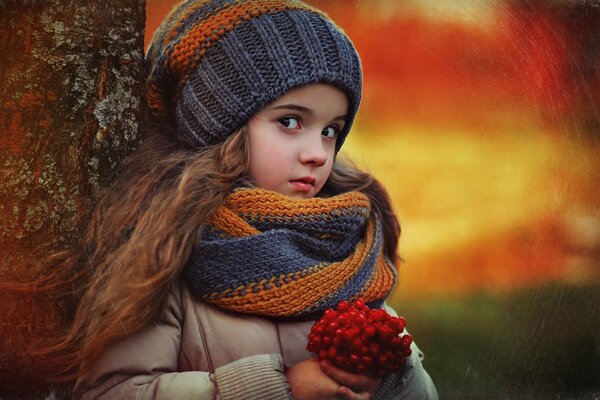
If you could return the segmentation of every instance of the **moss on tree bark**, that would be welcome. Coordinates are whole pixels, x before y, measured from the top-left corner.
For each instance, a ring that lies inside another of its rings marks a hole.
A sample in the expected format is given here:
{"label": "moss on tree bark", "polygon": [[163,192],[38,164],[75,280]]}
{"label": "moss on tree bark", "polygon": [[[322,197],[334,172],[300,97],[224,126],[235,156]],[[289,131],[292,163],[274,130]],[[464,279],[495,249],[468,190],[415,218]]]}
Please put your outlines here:
{"label": "moss on tree bark", "polygon": [[[140,121],[141,84],[143,77],[143,45],[145,14],[145,0],[110,0],[99,2],[88,0],[18,1],[0,0],[0,279],[24,281],[39,273],[42,259],[51,253],[73,244],[86,221],[99,191],[111,178],[124,159],[138,144],[141,136]],[[28,353],[28,339],[32,333],[50,328],[56,323],[52,304],[42,308],[28,298],[0,292],[0,398],[45,398],[51,389],[43,384],[30,385],[37,379],[22,372],[20,366],[28,367],[34,364]],[[25,381],[28,387],[20,387]]]}

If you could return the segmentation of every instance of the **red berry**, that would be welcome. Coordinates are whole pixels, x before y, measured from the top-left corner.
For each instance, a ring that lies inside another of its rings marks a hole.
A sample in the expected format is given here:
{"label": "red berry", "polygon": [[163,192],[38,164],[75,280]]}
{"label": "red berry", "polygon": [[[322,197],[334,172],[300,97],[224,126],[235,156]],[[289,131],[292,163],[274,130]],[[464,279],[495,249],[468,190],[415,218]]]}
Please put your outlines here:
{"label": "red berry", "polygon": [[404,330],[406,323],[406,319],[405,321],[404,317],[392,317],[392,323],[395,325],[399,332],[401,332]]}
{"label": "red berry", "polygon": [[367,326],[366,326],[364,330],[365,336],[370,337],[374,336],[376,332],[375,326],[369,325]]}
{"label": "red berry", "polygon": [[380,353],[380,345],[376,342],[371,342],[369,345],[369,349],[371,354],[374,355],[376,355]]}
{"label": "red berry", "polygon": [[315,325],[314,325],[311,331],[316,335],[318,336],[322,334],[324,330],[324,328],[322,324],[317,324]]}
{"label": "red berry", "polygon": [[384,341],[388,341],[386,340],[391,339],[394,334],[394,333],[391,328],[386,325],[384,325],[379,329],[379,333],[381,337]]}
{"label": "red berry", "polygon": [[330,346],[328,349],[328,356],[330,359],[334,359],[337,355],[337,348],[334,346]]}
{"label": "red berry", "polygon": [[349,307],[349,303],[346,301],[342,301],[338,304],[337,309],[338,312],[343,312],[347,311]]}
{"label": "red berry", "polygon": [[353,303],[354,307],[360,310],[362,310],[365,306],[365,301],[361,298],[358,299]]}
{"label": "red berry", "polygon": [[364,328],[367,323],[367,320],[365,314],[360,312],[354,320],[354,324],[359,327],[362,328],[363,326]]}
{"label": "red berry", "polygon": [[353,341],[352,340],[360,334],[359,329],[355,327],[352,327],[349,329],[342,333],[344,338],[347,342]]}
{"label": "red berry", "polygon": [[373,321],[380,321],[384,319],[386,314],[385,310],[379,309],[374,309],[369,312],[369,318]]}
{"label": "red berry", "polygon": [[328,309],[324,312],[323,319],[325,321],[332,321],[335,317],[336,316],[336,312],[332,309]]}

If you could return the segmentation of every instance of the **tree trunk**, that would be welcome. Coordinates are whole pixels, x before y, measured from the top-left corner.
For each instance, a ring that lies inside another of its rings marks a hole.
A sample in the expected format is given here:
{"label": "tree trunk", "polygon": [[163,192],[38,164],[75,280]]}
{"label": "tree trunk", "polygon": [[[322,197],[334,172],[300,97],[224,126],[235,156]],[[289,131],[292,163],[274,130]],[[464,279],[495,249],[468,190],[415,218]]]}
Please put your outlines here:
{"label": "tree trunk", "polygon": [[[145,0],[0,0],[0,280],[26,281],[40,271],[40,261],[52,252],[73,244],[81,227],[88,217],[99,189],[109,180],[123,160],[138,143],[141,136],[140,121],[141,84],[143,77],[143,45],[145,14]],[[0,292],[0,399],[45,398],[51,391],[50,387],[32,384],[38,377],[29,377],[19,365],[26,367],[33,365],[27,351],[28,338],[32,333],[50,328],[58,319],[53,315],[54,305],[34,306],[30,298]]]}

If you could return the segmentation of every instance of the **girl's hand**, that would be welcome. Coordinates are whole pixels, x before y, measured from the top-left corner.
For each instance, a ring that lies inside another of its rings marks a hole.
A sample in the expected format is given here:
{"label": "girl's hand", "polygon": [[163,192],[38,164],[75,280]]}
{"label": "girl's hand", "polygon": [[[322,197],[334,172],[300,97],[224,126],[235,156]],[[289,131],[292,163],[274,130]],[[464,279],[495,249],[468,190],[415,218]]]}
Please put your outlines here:
{"label": "girl's hand", "polygon": [[[364,398],[369,399],[376,392],[380,385],[382,380],[381,378],[370,377],[365,375],[355,374],[345,371],[334,366],[326,360],[320,361],[320,366],[323,372],[341,386],[339,392],[353,391],[359,394],[369,396]],[[350,399],[354,397],[346,397]]]}
{"label": "girl's hand", "polygon": [[[369,400],[372,394],[366,390],[357,392],[350,388],[341,384],[325,373],[317,359],[309,359],[286,369],[285,373],[292,391],[292,396],[294,400],[355,400]],[[333,375],[338,376],[343,380],[355,384],[359,384],[355,387],[365,386],[367,380],[375,379],[347,373],[331,366],[336,371],[330,371]]]}

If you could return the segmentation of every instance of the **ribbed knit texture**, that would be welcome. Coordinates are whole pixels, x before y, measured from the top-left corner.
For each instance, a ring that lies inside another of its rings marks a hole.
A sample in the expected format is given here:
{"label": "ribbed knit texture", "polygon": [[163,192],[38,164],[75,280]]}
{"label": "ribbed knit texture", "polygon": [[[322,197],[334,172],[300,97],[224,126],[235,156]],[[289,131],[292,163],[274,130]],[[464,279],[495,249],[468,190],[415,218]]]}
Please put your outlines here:
{"label": "ribbed knit texture", "polygon": [[371,306],[380,306],[395,284],[395,271],[385,260],[382,250],[382,229],[379,220],[370,217],[371,206],[367,196],[359,192],[351,192],[328,198],[296,199],[263,189],[240,189],[232,193],[209,221],[210,227],[206,229],[183,272],[183,278],[194,296],[230,311],[280,318],[306,319],[318,316],[327,308],[334,307],[342,300],[353,300],[361,296]]}
{"label": "ribbed knit texture", "polygon": [[215,379],[220,400],[291,400],[292,398],[288,383],[283,372],[284,370],[283,362],[278,355],[257,355],[244,358],[218,368],[215,372]]}
{"label": "ribbed knit texture", "polygon": [[175,133],[180,140],[197,149],[220,142],[241,127],[253,114],[291,89],[311,83],[323,82],[333,84],[345,92],[350,103],[345,126],[336,143],[337,149],[341,146],[352,123],[360,102],[362,79],[360,60],[352,44],[345,34],[323,13],[299,1],[287,0],[225,0],[203,1],[184,1],[172,11],[156,32],[146,55],[147,72],[146,95],[151,123],[177,127]]}

